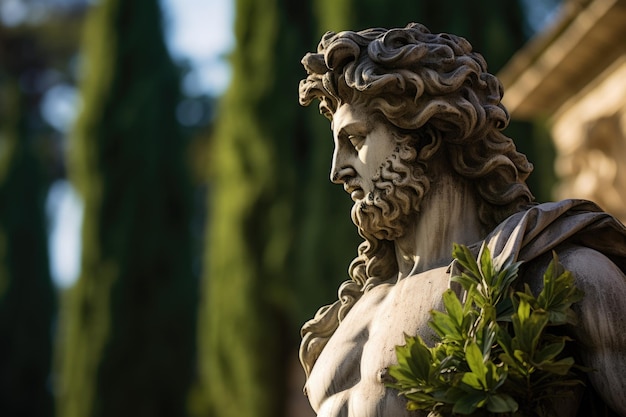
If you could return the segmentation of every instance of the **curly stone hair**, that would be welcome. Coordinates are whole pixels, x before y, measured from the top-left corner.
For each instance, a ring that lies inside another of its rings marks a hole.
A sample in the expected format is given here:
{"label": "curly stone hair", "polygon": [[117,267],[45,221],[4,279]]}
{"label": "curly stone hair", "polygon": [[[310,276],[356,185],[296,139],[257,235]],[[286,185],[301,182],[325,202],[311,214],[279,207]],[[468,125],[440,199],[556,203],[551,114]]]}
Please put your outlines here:
{"label": "curly stone hair", "polygon": [[[308,75],[299,86],[300,103],[306,106],[318,98],[321,113],[332,121],[333,114],[341,104],[365,103],[370,112],[383,116],[388,123],[403,132],[412,132],[445,148],[451,167],[459,176],[471,180],[479,201],[479,217],[484,227],[490,230],[507,217],[533,202],[533,197],[525,182],[533,168],[525,156],[517,151],[513,141],[501,132],[508,125],[509,116],[501,101],[503,90],[500,81],[487,71],[486,62],[480,54],[473,52],[470,43],[463,38],[448,34],[433,34],[422,24],[412,23],[403,28],[390,29],[376,28],[359,31],[327,32],[322,38],[316,53],[307,53],[302,61]],[[395,260],[392,242],[378,240],[362,234],[365,240],[359,247],[359,254],[349,267],[350,279],[339,287],[339,301],[320,309],[314,318],[303,326],[300,356],[307,375],[319,354],[342,320],[364,291],[379,283],[393,278]]]}

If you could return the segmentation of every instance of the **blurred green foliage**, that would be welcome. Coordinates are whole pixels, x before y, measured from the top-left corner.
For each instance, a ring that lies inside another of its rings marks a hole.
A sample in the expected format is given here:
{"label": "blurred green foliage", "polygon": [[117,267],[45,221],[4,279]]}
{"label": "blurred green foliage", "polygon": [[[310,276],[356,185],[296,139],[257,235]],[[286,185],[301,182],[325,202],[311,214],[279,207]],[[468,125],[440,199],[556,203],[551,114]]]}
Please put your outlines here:
{"label": "blurred green foliage", "polygon": [[66,417],[103,416],[185,416],[187,395],[194,373],[197,282],[191,270],[191,182],[186,151],[188,142],[174,116],[179,97],[180,73],[170,58],[163,39],[160,7],[157,0],[103,0],[93,7],[86,25],[84,77],[81,84],[84,106],[73,132],[69,173],[83,198],[85,209],[82,236],[82,268],[79,280],[66,296],[61,319],[62,333],[58,354],[60,382],[57,399],[59,414]]}
{"label": "blurred green foliage", "polygon": [[[44,203],[49,179],[45,167],[46,159],[43,145],[45,134],[32,119],[31,114],[38,104],[39,96],[20,85],[20,77],[26,68],[40,68],[42,64],[37,54],[38,45],[19,35],[0,32],[0,71],[0,146],[0,414],[9,416],[44,417],[53,415],[53,398],[49,383],[52,355],[52,326],[55,318],[56,296],[50,276],[46,238],[46,221],[44,213]],[[14,53],[27,46],[31,53],[18,55]]]}

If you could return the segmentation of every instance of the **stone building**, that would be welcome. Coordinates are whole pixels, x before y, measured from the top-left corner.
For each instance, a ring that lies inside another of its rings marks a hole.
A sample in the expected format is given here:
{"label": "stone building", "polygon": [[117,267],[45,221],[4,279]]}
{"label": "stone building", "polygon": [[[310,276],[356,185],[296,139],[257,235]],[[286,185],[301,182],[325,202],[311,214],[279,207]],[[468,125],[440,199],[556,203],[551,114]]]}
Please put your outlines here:
{"label": "stone building", "polygon": [[552,25],[533,39],[513,57],[498,75],[504,85],[505,93],[503,101],[515,120],[547,120],[556,153],[555,170],[558,180],[552,198],[583,198],[593,200],[606,210],[626,222],[626,0],[564,0],[560,14]]}

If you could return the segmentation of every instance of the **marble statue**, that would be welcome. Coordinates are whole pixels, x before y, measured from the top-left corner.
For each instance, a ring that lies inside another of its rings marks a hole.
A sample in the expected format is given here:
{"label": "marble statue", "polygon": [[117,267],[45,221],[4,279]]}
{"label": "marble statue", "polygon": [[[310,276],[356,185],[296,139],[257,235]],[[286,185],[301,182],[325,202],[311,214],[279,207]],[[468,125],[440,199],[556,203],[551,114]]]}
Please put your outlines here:
{"label": "marble statue", "polygon": [[538,204],[525,182],[533,167],[503,132],[510,117],[501,103],[503,89],[497,77],[487,72],[485,61],[464,38],[448,34],[433,34],[420,23],[391,30],[380,28],[324,34],[316,52],[306,54],[302,61],[308,75],[299,85],[300,104],[307,105],[318,99],[321,113],[330,120],[334,144],[330,180],[343,186],[354,202],[351,216],[363,240],[349,268],[349,279],[339,285],[337,301],[322,308],[303,326],[300,359],[307,377],[305,392],[318,417],[403,417],[424,415],[407,409],[405,399],[384,384],[389,380],[388,367],[396,362],[395,347],[404,343],[404,334],[432,337],[427,323],[432,309],[441,309],[441,295],[449,286],[453,242],[476,249],[485,240],[496,257],[510,257],[523,262],[519,278],[536,288],[555,250],[565,268],[573,272],[578,286],[586,295],[575,307],[580,323],[569,329],[582,362],[592,368],[585,389],[558,405],[559,416],[593,415],[588,410],[626,417],[626,228],[591,201],[571,200]]}

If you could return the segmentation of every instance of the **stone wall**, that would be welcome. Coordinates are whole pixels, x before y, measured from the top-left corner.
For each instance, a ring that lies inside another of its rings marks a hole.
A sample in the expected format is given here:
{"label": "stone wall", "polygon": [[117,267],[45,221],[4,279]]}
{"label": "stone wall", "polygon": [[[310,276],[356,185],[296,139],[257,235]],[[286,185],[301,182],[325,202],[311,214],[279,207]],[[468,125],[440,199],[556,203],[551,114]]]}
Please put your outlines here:
{"label": "stone wall", "polygon": [[551,132],[557,152],[557,158],[555,168],[560,181],[554,193],[556,198],[578,197],[593,200],[605,210],[617,216],[622,222],[626,222],[626,55],[621,58],[585,89],[570,99],[552,119]]}

